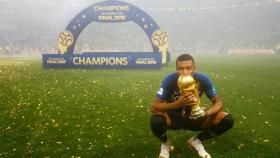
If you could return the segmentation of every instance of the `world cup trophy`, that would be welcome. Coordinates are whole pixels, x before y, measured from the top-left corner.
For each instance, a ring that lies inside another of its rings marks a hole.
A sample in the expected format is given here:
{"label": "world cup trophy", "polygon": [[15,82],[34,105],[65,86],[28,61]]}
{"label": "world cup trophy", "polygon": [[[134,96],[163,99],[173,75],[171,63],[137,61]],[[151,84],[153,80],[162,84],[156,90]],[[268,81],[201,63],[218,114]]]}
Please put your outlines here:
{"label": "world cup trophy", "polygon": [[186,74],[184,74],[179,76],[177,83],[181,93],[184,94],[194,94],[194,96],[197,101],[197,103],[191,107],[190,119],[194,119],[195,120],[203,117],[206,113],[206,111],[202,108],[201,108],[199,104],[200,104],[200,99],[198,89],[198,84],[195,79],[194,79],[192,75]]}

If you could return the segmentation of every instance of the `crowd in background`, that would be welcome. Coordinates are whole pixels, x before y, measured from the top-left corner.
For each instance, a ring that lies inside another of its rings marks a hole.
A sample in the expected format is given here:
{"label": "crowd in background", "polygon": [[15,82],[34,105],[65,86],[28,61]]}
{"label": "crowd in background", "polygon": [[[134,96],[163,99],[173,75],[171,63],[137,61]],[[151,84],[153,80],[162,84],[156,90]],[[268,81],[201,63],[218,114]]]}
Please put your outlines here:
{"label": "crowd in background", "polygon": [[[168,6],[149,7],[145,4],[138,4],[143,6],[143,10],[149,14],[158,24],[162,28],[168,32],[169,36],[169,51],[175,53],[185,51],[196,53],[208,53],[269,54],[277,53],[280,43],[280,3],[275,1],[264,1],[260,2],[249,0],[244,1],[238,1],[239,6],[231,3],[222,6],[214,5],[203,6],[202,4],[193,3],[191,8],[179,6],[167,7]],[[93,2],[84,0],[82,4],[77,1],[71,1],[70,10],[61,9],[69,7],[63,3],[40,0],[39,1],[31,0],[22,1],[16,0],[0,0],[0,55],[40,55],[45,52],[49,52],[53,53],[57,52],[57,37],[58,33],[63,31],[72,18],[82,10]],[[106,24],[93,22],[82,32],[76,44],[75,52],[119,52],[152,51],[152,47],[148,37],[137,25],[131,22],[126,23]],[[211,0],[216,2],[218,5],[218,0]]]}

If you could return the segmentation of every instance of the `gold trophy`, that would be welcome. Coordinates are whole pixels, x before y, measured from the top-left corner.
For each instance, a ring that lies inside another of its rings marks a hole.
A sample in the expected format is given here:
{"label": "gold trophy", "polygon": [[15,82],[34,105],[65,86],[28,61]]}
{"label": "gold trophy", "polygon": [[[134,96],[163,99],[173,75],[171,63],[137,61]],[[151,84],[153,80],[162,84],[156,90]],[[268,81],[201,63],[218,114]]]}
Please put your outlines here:
{"label": "gold trophy", "polygon": [[191,111],[190,118],[195,120],[203,117],[206,113],[206,111],[202,108],[199,106],[200,102],[200,99],[198,89],[198,84],[195,80],[192,75],[186,74],[182,74],[184,75],[180,75],[177,82],[179,90],[180,89],[181,94],[186,94],[193,93],[197,102],[196,104],[191,107]]}

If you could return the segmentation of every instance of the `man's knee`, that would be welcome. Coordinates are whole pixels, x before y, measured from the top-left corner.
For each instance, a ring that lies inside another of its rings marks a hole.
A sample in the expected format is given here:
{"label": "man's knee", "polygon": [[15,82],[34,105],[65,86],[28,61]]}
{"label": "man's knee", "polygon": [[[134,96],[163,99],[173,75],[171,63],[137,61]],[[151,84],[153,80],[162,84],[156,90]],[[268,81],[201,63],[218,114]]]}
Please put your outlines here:
{"label": "man's knee", "polygon": [[202,141],[207,140],[207,139],[215,137],[220,135],[232,128],[234,124],[234,120],[231,114],[229,114],[225,116],[218,124],[214,125],[209,128],[208,128],[198,135],[198,138]]}
{"label": "man's knee", "polygon": [[221,122],[221,123],[224,127],[224,128],[228,130],[232,128],[234,124],[234,120],[231,114],[227,114],[229,115],[225,116]]}
{"label": "man's knee", "polygon": [[151,124],[150,122],[151,129],[153,133],[156,137],[160,139],[161,142],[165,142],[167,139],[166,130],[167,132],[167,125],[166,120],[162,115],[154,114],[151,117]]}
{"label": "man's knee", "polygon": [[151,121],[150,124],[152,129],[155,128],[164,128],[166,127],[167,129],[167,126],[165,118],[162,116],[157,114],[153,114],[151,117]]}

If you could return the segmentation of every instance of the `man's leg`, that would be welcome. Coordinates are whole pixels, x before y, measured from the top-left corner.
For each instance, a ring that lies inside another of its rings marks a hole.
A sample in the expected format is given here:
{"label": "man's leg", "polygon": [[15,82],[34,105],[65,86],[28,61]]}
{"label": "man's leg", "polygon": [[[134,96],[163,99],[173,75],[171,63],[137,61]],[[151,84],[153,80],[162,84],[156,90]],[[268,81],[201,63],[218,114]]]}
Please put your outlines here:
{"label": "man's leg", "polygon": [[166,118],[164,118],[164,115],[158,114],[153,114],[151,117],[151,121],[150,123],[151,129],[154,135],[160,140],[162,144],[161,145],[161,151],[159,157],[162,158],[169,158],[169,150],[170,142],[168,141],[166,131],[167,133],[167,125]]}
{"label": "man's leg", "polygon": [[220,120],[219,120],[217,124],[215,124],[209,125],[209,127],[204,129],[202,132],[197,135],[198,139],[200,139],[202,141],[218,136],[222,134],[232,128],[234,123],[234,120],[231,114],[227,114]]}
{"label": "man's leg", "polygon": [[[201,125],[203,125],[207,127],[202,132],[195,136],[194,136],[187,141],[188,145],[195,149],[198,153],[200,157],[205,158],[210,158],[211,156],[205,150],[201,142],[202,141],[218,136],[230,129],[231,129],[234,123],[234,121],[231,115],[226,113],[221,112],[221,113],[214,118],[212,118],[206,119],[206,122]],[[218,124],[213,124],[216,123]]]}
{"label": "man's leg", "polygon": [[[174,149],[170,144],[170,142],[166,134],[167,129],[177,130],[182,129],[189,129],[192,123],[193,122],[189,119],[184,117],[180,112],[174,111],[168,111],[170,112],[159,113],[153,114],[151,118],[151,128],[154,134],[157,138],[159,138],[162,143],[160,157],[162,154],[163,153],[167,153],[167,152],[164,151],[172,151]],[[169,157],[169,152],[168,152],[168,156],[161,156],[164,157]]]}
{"label": "man's leg", "polygon": [[167,127],[166,118],[165,120],[164,116],[157,114],[153,114],[151,117],[151,121],[150,123],[151,129],[154,135],[162,142],[166,142],[167,141],[167,137],[166,130],[167,132]]}

